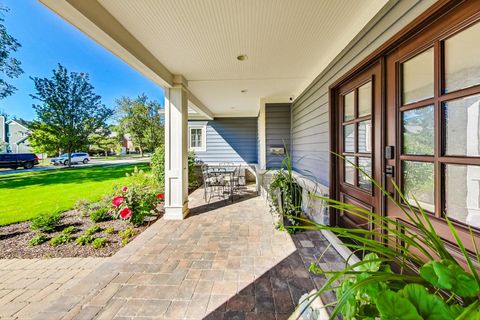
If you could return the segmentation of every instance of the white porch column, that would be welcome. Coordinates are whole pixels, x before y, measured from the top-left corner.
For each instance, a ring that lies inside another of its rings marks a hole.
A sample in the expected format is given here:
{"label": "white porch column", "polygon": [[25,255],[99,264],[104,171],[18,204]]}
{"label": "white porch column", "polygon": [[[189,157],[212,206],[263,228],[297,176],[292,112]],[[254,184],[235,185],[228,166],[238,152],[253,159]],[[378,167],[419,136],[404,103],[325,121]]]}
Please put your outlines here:
{"label": "white porch column", "polygon": [[188,213],[188,156],[187,139],[188,117],[188,94],[183,84],[178,84],[171,88],[165,90],[165,96],[165,211],[164,218],[172,220],[182,220]]}

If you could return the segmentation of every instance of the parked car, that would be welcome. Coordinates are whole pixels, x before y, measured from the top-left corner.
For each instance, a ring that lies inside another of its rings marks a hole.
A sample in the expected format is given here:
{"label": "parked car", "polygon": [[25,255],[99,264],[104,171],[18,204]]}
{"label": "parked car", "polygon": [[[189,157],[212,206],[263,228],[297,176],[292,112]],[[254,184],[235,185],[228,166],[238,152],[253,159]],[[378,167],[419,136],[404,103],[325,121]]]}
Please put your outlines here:
{"label": "parked car", "polygon": [[[71,156],[71,160],[70,160],[72,164],[80,163],[87,164],[90,160],[90,155],[87,153],[72,153]],[[68,154],[64,154],[59,157],[51,159],[51,163],[54,165],[68,165]]]}
{"label": "parked car", "polygon": [[33,153],[0,153],[0,168],[10,168],[15,170],[19,167],[22,167],[26,169],[30,169],[39,164],[39,159],[37,155]]}

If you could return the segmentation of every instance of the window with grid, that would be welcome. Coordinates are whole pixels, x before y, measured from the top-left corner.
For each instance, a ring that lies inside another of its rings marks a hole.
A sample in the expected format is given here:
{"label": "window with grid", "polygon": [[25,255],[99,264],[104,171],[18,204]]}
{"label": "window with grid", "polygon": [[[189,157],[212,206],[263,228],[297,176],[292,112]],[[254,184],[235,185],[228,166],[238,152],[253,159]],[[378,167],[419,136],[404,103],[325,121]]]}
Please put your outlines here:
{"label": "window with grid", "polygon": [[400,155],[402,177],[401,182],[403,191],[410,202],[415,203],[414,197],[424,209],[440,218],[446,213],[450,219],[476,227],[480,227],[480,45],[480,22],[434,42],[431,46],[399,63],[400,100],[401,104],[399,109],[401,150]]}
{"label": "window with grid", "polygon": [[[344,182],[365,191],[371,191],[372,186],[370,181],[362,171],[372,176],[372,94],[372,82],[368,81],[354,89],[354,90],[342,96],[343,102],[343,156],[345,157],[343,178]],[[362,170],[355,169],[360,167]]]}
{"label": "window with grid", "polygon": [[205,127],[201,126],[202,127],[189,127],[189,133],[190,131],[189,140],[189,148],[190,150],[199,151],[204,151],[206,150],[205,141],[206,140],[205,133]]}

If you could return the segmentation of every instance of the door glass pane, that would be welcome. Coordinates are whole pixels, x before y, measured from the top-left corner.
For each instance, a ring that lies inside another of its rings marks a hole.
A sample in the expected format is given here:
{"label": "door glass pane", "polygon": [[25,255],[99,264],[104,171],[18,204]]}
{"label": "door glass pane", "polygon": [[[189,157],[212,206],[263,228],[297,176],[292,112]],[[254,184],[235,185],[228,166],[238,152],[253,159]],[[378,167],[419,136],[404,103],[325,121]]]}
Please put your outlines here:
{"label": "door glass pane", "polygon": [[466,165],[459,165],[447,164],[445,170],[446,188],[445,192],[446,196],[446,212],[449,218],[462,222],[475,227],[480,227],[480,166]]}
{"label": "door glass pane", "polygon": [[353,91],[345,96],[344,97],[344,121],[348,121],[353,119],[354,117],[354,93]]}
{"label": "door glass pane", "polygon": [[476,156],[480,156],[480,95],[477,95],[446,102],[443,107],[445,123],[446,145],[446,154],[449,155]]}
{"label": "door glass pane", "polygon": [[367,153],[371,152],[371,122],[372,121],[368,120],[367,121],[363,121],[358,123],[358,152],[363,152]]}
{"label": "door glass pane", "polygon": [[[370,191],[372,186],[371,180],[366,176],[363,172],[359,171],[358,182],[359,187],[365,190],[366,190]],[[370,176],[372,175],[371,170],[371,159],[369,158],[363,157],[359,157],[358,160],[358,167],[362,169],[366,173]]]}
{"label": "door glass pane", "polygon": [[403,161],[403,191],[406,198],[412,205],[416,206],[416,203],[412,195],[414,195],[422,208],[433,213],[435,208],[434,203],[434,164],[430,163],[413,161]]}
{"label": "door glass pane", "polygon": [[345,167],[344,178],[345,182],[350,184],[354,185],[354,180],[356,168],[351,164],[356,162],[354,157],[345,157],[344,164],[345,162],[344,169]]}
{"label": "door glass pane", "polygon": [[449,92],[479,84],[480,84],[480,44],[478,40],[480,39],[480,22],[459,33],[445,41],[445,91]]}
{"label": "door glass pane", "polygon": [[359,118],[360,117],[368,115],[371,113],[372,105],[372,84],[373,83],[369,82],[368,83],[358,88],[358,114]]}
{"label": "door glass pane", "polygon": [[414,155],[434,155],[434,106],[428,106],[403,112],[402,115],[403,137],[403,154]]}
{"label": "door glass pane", "polygon": [[421,53],[402,64],[402,75],[403,73],[402,86],[403,90],[402,97],[403,104],[411,103],[433,97],[434,93],[434,51],[432,47],[425,52]]}
{"label": "door glass pane", "polygon": [[355,126],[354,124],[350,124],[352,125],[348,125],[344,126],[344,151],[347,152],[354,152],[354,148],[355,134],[354,130]]}

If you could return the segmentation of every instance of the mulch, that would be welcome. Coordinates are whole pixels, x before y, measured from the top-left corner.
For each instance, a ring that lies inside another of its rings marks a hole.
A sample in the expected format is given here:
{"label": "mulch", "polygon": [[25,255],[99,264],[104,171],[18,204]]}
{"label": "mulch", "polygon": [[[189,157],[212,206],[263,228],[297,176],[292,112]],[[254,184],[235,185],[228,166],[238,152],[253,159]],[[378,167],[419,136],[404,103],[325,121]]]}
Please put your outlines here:
{"label": "mulch", "polygon": [[[0,227],[0,259],[23,258],[45,258],[68,257],[110,257],[122,248],[121,239],[118,233],[132,225],[120,220],[113,220],[94,223],[89,218],[83,216],[74,209],[63,214],[61,221],[55,232],[47,233],[48,237],[52,238],[60,234],[63,229],[69,226],[74,226],[77,230],[71,235],[74,239],[84,234],[84,231],[96,224],[100,226],[103,230],[93,235],[95,238],[104,237],[108,239],[108,242],[104,248],[94,249],[90,243],[83,246],[75,244],[75,241],[54,247],[47,242],[36,246],[29,246],[29,240],[38,233],[30,229],[30,222],[22,222]],[[138,227],[134,227],[137,236],[158,219],[163,211],[163,207],[160,211],[159,217],[151,217],[151,221]],[[113,227],[115,231],[113,234],[108,234],[103,231],[108,227]]]}

